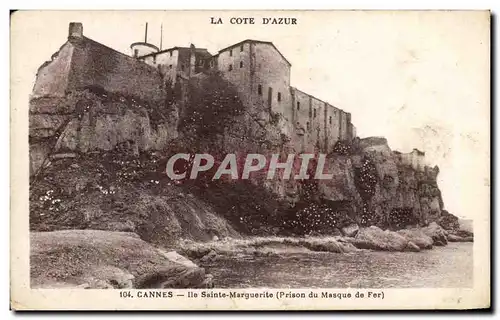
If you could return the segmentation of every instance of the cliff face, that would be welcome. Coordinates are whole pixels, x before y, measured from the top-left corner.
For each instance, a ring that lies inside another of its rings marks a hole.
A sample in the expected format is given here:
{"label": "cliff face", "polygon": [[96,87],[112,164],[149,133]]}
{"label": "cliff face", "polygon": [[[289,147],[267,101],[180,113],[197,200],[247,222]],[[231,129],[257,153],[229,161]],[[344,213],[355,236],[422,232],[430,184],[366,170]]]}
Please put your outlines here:
{"label": "cliff face", "polygon": [[295,138],[282,133],[288,125],[276,114],[271,113],[264,118],[262,110],[252,111],[241,104],[234,89],[216,74],[200,76],[186,84],[163,102],[155,103],[94,87],[68,93],[63,97],[34,97],[30,104],[31,216],[30,222],[32,230],[53,230],[71,228],[94,228],[137,232],[147,240],[164,244],[179,238],[206,240],[212,237],[237,236],[241,234],[301,234],[313,232],[331,234],[354,223],[363,226],[375,225],[382,228],[399,229],[409,226],[425,225],[440,218],[443,206],[436,180],[438,169],[413,165],[412,159],[391,150],[384,138],[369,138],[338,142],[328,155],[323,172],[334,173],[331,180],[302,180],[266,179],[266,172],[251,173],[249,181],[212,180],[209,171],[196,181],[171,182],[164,173],[166,161],[174,153],[211,153],[219,163],[226,153],[236,153],[240,167],[249,153],[263,153],[269,160],[272,154],[280,154],[284,159],[289,154],[300,154],[301,147],[294,144]]}
{"label": "cliff face", "polygon": [[31,174],[36,174],[43,164],[47,164],[51,157],[58,157],[58,154],[86,153],[98,151],[108,151],[118,148],[126,148],[130,153],[138,155],[142,151],[163,149],[173,139],[177,136],[176,126],[177,116],[177,109],[175,105],[156,104],[117,94],[112,94],[96,88],[92,88],[84,91],[78,91],[68,94],[64,97],[47,97],[35,98],[30,101],[30,109],[29,113],[30,127],[29,133],[30,141],[30,154]]}
{"label": "cliff face", "polygon": [[[363,201],[362,215],[366,216],[371,224],[398,229],[410,225],[424,225],[439,218],[443,207],[440,191],[437,186],[436,178],[439,171],[437,167],[433,168],[428,167],[420,168],[413,167],[402,160],[399,153],[391,151],[385,139],[378,139],[368,138],[354,142],[354,147],[358,149],[360,154],[354,156],[355,170],[360,177],[357,181],[357,188]],[[370,179],[363,179],[363,175],[368,175]]]}

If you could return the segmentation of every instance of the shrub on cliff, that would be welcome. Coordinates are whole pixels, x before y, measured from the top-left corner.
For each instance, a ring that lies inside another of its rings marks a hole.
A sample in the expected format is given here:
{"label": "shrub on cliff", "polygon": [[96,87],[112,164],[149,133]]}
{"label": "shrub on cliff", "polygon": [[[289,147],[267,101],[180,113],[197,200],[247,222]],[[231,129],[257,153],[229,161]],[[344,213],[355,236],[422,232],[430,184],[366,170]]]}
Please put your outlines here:
{"label": "shrub on cliff", "polygon": [[353,149],[351,144],[346,141],[340,140],[336,142],[332,150],[333,153],[340,155],[350,155],[353,153]]}
{"label": "shrub on cliff", "polygon": [[189,83],[187,100],[182,111],[179,123],[179,131],[196,141],[213,139],[218,135],[224,133],[226,128],[230,126],[234,117],[243,114],[244,106],[238,96],[238,92],[229,82],[225,80],[217,73],[210,73],[202,77],[192,81]]}
{"label": "shrub on cliff", "polygon": [[287,209],[287,204],[276,198],[276,196],[264,187],[256,185],[248,180],[239,180],[229,183],[218,180],[214,180],[208,185],[202,185],[196,180],[188,180],[181,186],[186,190],[195,195],[213,207],[216,212],[231,222],[236,229],[244,233],[256,235],[260,234],[265,235],[279,233],[282,227],[282,221],[279,214]]}
{"label": "shrub on cliff", "polygon": [[444,209],[441,213],[441,217],[439,218],[438,223],[440,226],[446,230],[456,230],[460,229],[460,227],[459,218],[445,210]]}
{"label": "shrub on cliff", "polygon": [[364,202],[369,201],[374,195],[376,191],[376,186],[378,182],[377,172],[375,164],[367,155],[362,160],[360,168],[355,168],[355,184]]}
{"label": "shrub on cliff", "polygon": [[291,207],[282,219],[285,229],[297,235],[323,234],[328,235],[339,233],[338,229],[348,225],[354,222],[348,215],[347,211],[342,209],[336,208],[331,206],[326,203],[310,202],[302,202],[292,209]]}

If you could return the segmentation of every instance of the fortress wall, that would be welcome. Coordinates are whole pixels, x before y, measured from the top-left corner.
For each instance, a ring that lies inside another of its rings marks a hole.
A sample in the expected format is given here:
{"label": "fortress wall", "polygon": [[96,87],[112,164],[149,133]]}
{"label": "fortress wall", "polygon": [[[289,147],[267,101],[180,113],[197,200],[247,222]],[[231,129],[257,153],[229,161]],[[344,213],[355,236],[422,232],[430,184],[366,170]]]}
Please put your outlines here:
{"label": "fortress wall", "polygon": [[50,96],[57,96],[61,97],[64,96],[67,88],[70,71],[72,57],[74,48],[72,44],[67,41],[54,56],[53,54],[52,60],[45,63],[38,70],[36,80],[32,94],[33,97]]}
{"label": "fortress wall", "polygon": [[304,92],[294,88],[292,88],[294,95],[294,102],[295,106],[292,108],[294,113],[295,125],[299,124],[302,127],[307,130],[306,122],[310,122],[309,113],[309,104],[310,96]]}
{"label": "fortress wall", "polygon": [[328,152],[332,150],[335,144],[339,140],[340,132],[340,114],[341,110],[329,104],[326,104],[326,114],[325,118],[326,122],[325,128],[326,140],[326,148]]}
{"label": "fortress wall", "polygon": [[88,86],[94,86],[101,87],[106,91],[119,93],[130,96],[136,96],[143,100],[154,101],[165,99],[162,81],[160,74],[155,68],[133,58],[123,54],[87,38],[80,39],[82,40],[71,42],[74,48],[72,58],[71,68],[68,86],[68,90],[75,90],[82,89]]}
{"label": "fortress wall", "polygon": [[312,113],[311,122],[311,141],[315,147],[318,146],[322,151],[324,147],[324,102],[316,98],[311,96],[311,115]]}
{"label": "fortress wall", "polygon": [[350,136],[354,139],[357,136],[356,127],[351,123],[350,122],[351,131],[351,135],[353,136]]}
{"label": "fortress wall", "polygon": [[339,115],[340,113],[339,125],[340,123],[339,138],[341,140],[351,140],[350,127],[350,113],[348,113],[342,110],[340,110]]}
{"label": "fortress wall", "polygon": [[[251,104],[252,98],[250,72],[250,44],[244,43],[242,52],[240,46],[236,46],[221,52],[217,57],[217,69],[223,74],[224,78],[233,84],[240,94],[240,99],[247,104]],[[240,62],[243,62],[243,67],[240,69]]]}
{"label": "fortress wall", "polygon": [[[290,66],[276,50],[272,45],[264,43],[251,43],[252,51],[255,55],[254,64],[253,82],[254,84],[252,92],[257,93],[259,83],[262,87],[262,94],[259,98],[275,113],[280,113],[288,120],[292,119],[290,87]],[[278,92],[281,96],[281,101],[278,101]],[[272,89],[269,95],[270,89]]]}
{"label": "fortress wall", "polygon": [[[345,138],[352,126],[348,125],[348,117],[345,112],[331,105],[304,92],[292,87],[291,90],[294,96],[292,111],[295,124],[299,123],[306,130],[306,139],[307,143],[315,146],[317,142],[320,146],[320,150],[328,152],[331,151],[336,142],[340,139],[342,133]],[[314,110],[316,110],[316,117],[314,117]],[[309,121],[309,129],[306,128]]]}
{"label": "fortress wall", "polygon": [[294,106],[289,107],[292,109],[295,126],[296,130],[300,130],[301,133],[304,132],[304,134],[301,138],[301,145],[300,152],[313,152],[314,143],[311,136],[311,131],[308,127],[308,122],[310,129],[311,123],[311,119],[309,115],[310,103],[311,97],[307,94],[295,88],[290,89],[292,90],[294,97]]}

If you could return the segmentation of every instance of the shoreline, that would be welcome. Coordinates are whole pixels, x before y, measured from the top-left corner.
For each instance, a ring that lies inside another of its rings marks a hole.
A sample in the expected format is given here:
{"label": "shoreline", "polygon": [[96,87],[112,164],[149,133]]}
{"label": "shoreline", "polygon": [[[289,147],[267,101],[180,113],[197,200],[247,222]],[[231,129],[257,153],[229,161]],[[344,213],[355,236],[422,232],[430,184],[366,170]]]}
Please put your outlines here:
{"label": "shoreline", "polygon": [[214,259],[218,255],[229,255],[241,253],[260,255],[266,254],[294,252],[316,252],[349,253],[364,250],[395,252],[417,252],[425,250],[430,250],[437,246],[444,246],[451,242],[473,242],[473,237],[470,232],[465,236],[464,231],[447,231],[435,223],[431,223],[428,227],[420,228],[403,229],[396,231],[383,230],[374,226],[362,228],[353,236],[302,236],[284,237],[276,236],[262,237],[256,236],[239,239],[230,238],[218,239],[207,242],[199,242],[181,239],[173,249],[188,258],[201,261]]}
{"label": "shoreline", "polygon": [[473,242],[472,233],[460,230],[446,231],[434,222],[428,226],[423,228],[402,229],[396,232],[375,227],[361,228],[351,237],[346,236],[258,237],[214,239],[208,242],[199,242],[187,240],[178,240],[176,244],[168,248],[154,245],[143,240],[135,233],[98,230],[68,230],[41,232],[31,232],[32,249],[30,258],[31,276],[31,287],[36,288],[46,288],[69,287],[88,289],[145,288],[213,288],[217,282],[213,275],[207,273],[202,265],[210,264],[220,258],[238,259],[242,257],[283,257],[299,253],[312,253],[316,252],[350,254],[366,251],[405,252],[418,252],[446,245],[450,242]]}

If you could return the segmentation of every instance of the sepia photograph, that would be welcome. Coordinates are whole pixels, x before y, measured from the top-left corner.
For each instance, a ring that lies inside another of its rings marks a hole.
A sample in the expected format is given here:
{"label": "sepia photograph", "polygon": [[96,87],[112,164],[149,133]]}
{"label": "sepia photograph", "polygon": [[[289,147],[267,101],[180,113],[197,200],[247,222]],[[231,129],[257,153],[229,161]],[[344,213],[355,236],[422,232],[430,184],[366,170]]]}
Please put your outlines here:
{"label": "sepia photograph", "polygon": [[[454,309],[490,306],[490,11],[284,11],[16,11],[11,15],[11,158],[17,157],[12,166],[11,261],[11,307],[15,309],[214,309],[344,309],[385,308]],[[415,289],[415,300],[408,297],[399,289]],[[59,294],[68,299],[53,300]]]}

